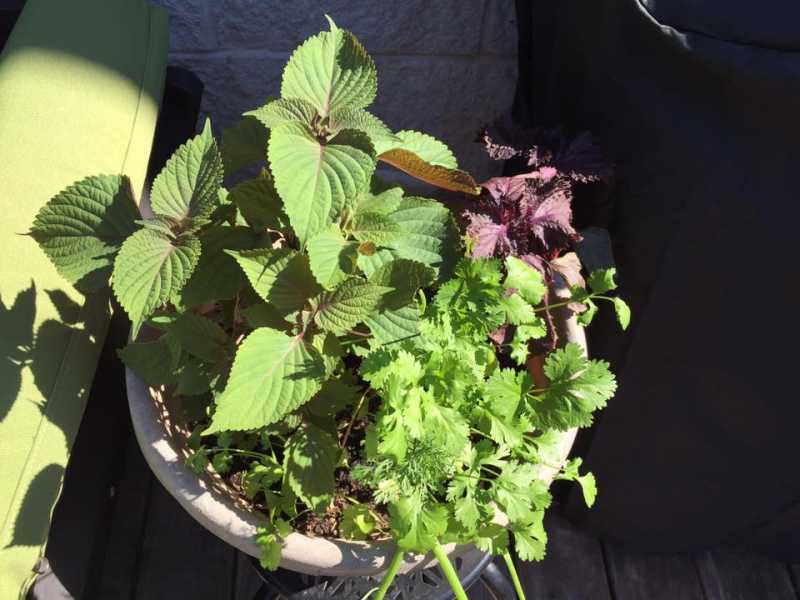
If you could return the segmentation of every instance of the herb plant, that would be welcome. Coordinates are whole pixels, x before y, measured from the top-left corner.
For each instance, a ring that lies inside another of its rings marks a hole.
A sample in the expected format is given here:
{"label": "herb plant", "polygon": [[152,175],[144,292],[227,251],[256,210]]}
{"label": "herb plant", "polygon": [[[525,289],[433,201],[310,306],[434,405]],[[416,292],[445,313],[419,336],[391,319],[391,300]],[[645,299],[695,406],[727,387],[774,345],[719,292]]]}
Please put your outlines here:
{"label": "herb plant", "polygon": [[[511,538],[520,559],[541,559],[547,539],[541,520],[551,500],[541,469],[557,469],[557,478],[578,481],[590,505],[596,493],[593,476],[579,473],[580,459],[561,464],[556,448],[563,430],[588,425],[616,388],[606,363],[587,359],[578,345],[568,344],[547,354],[542,378],[526,371],[531,342],[548,336],[548,315],[560,305],[592,307],[614,288],[613,271],[596,272],[559,305],[546,303],[550,282],[535,259],[574,238],[567,209],[554,191],[534,208],[528,190],[503,209],[500,188],[513,185],[493,180],[483,185],[503,211],[521,214],[491,230],[491,215],[472,214],[467,237],[473,257],[464,257],[456,224],[446,206],[381,181],[373,174],[379,160],[444,189],[475,195],[481,191],[442,142],[416,131],[393,132],[366,109],[377,94],[376,67],[356,38],[330,21],[330,30],[309,39],[294,52],[283,74],[280,97],[247,114],[216,143],[208,121],[201,133],[179,148],[153,183],[147,217],[140,214],[126,176],[90,176],[56,195],[38,214],[30,232],[63,276],[86,294],[109,285],[132,321],[132,341],[118,354],[144,381],[182,399],[192,428],[187,464],[199,473],[211,468],[266,518],[256,537],[265,569],[279,567],[282,542],[293,530],[363,540],[393,537],[399,548],[375,597],[383,598],[406,553],[434,552],[459,599],[466,597],[441,545],[449,542],[470,543],[510,560]],[[241,167],[262,162],[259,175],[242,181]],[[541,167],[535,185],[562,186]]]}

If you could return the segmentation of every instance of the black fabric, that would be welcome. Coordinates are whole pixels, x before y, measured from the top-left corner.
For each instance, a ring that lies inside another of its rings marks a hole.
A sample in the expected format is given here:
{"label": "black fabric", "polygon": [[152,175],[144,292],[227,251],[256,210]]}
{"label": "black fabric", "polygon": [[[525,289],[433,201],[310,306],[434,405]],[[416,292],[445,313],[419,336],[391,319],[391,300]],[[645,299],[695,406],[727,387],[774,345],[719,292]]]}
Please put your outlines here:
{"label": "black fabric", "polygon": [[24,0],[0,0],[0,50],[2,50],[9,36],[24,5]]}
{"label": "black fabric", "polygon": [[[535,124],[563,121],[572,129],[589,129],[602,138],[617,166],[609,225],[622,285],[620,290],[633,307],[634,320],[628,334],[621,335],[608,317],[594,325],[589,341],[592,354],[610,359],[620,378],[620,390],[592,433],[577,444],[598,478],[600,493],[594,510],[582,510],[576,494],[571,496],[569,515],[602,536],[656,549],[690,549],[734,540],[755,542],[763,549],[791,560],[800,560],[800,471],[794,462],[800,454],[800,405],[794,383],[798,324],[793,302],[800,292],[795,229],[800,211],[794,180],[800,164],[800,59],[797,3],[772,1],[765,4],[734,0],[699,3],[682,0],[558,0],[533,0],[530,17],[537,28],[556,32],[549,47],[527,56],[515,113]],[[532,25],[522,36],[536,35]]]}

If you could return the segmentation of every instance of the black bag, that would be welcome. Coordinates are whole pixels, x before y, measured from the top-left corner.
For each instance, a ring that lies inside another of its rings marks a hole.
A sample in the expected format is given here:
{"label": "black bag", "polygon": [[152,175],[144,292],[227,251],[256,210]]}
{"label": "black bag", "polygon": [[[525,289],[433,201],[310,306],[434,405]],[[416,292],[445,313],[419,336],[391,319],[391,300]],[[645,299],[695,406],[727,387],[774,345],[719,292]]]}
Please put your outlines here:
{"label": "black bag", "polygon": [[657,549],[685,549],[743,539],[790,560],[800,562],[800,399],[793,382],[800,369],[795,342],[800,331],[795,298],[800,298],[796,225],[800,210],[795,180],[800,170],[800,4],[790,1],[692,0],[518,0],[522,37],[520,87],[515,108],[517,118],[530,124],[566,123],[573,130],[589,129],[603,140],[617,168],[611,207],[603,224],[611,230],[623,297],[631,303],[635,321],[623,336],[609,318],[594,324],[589,343],[593,356],[610,359],[619,376],[621,387],[593,431],[577,445],[598,478],[599,498],[591,512],[581,508],[577,493],[570,497],[569,515],[599,535]]}

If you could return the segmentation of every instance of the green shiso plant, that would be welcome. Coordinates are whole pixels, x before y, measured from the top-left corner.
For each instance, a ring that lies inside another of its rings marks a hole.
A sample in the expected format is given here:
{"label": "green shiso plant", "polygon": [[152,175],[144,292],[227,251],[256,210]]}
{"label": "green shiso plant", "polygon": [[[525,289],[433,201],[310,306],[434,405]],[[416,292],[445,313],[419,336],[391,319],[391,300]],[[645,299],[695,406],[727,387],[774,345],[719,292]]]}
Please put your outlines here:
{"label": "green shiso plant", "polygon": [[[30,232],[64,278],[88,295],[110,287],[132,322],[131,341],[118,355],[145,382],[180,400],[189,430],[187,465],[199,473],[214,470],[265,519],[256,536],[265,569],[278,568],[283,541],[292,531],[358,540],[395,539],[397,551],[374,598],[383,598],[407,553],[433,552],[459,599],[467,598],[442,545],[466,542],[505,558],[514,576],[511,547],[522,560],[541,560],[545,551],[544,512],[552,501],[542,469],[555,469],[557,478],[579,482],[590,505],[596,492],[593,476],[581,473],[579,458],[563,464],[556,448],[566,430],[587,425],[615,391],[615,379],[604,362],[588,359],[577,343],[549,350],[538,378],[526,369],[532,342],[550,335],[550,312],[566,306],[593,307],[614,288],[613,271],[594,272],[587,288],[573,287],[573,298],[548,305],[550,279],[511,251],[496,256],[467,235],[466,249],[454,218],[443,203],[413,195],[374,176],[380,161],[437,187],[476,196],[482,192],[442,142],[415,130],[394,132],[366,109],[377,94],[376,66],[356,38],[330,21],[330,29],[309,39],[294,52],[285,69],[279,97],[248,113],[216,143],[210,124],[176,151],[152,185],[149,208],[140,211],[125,175],[90,176],[59,193],[38,213]],[[242,168],[261,163],[257,176],[244,179]]]}

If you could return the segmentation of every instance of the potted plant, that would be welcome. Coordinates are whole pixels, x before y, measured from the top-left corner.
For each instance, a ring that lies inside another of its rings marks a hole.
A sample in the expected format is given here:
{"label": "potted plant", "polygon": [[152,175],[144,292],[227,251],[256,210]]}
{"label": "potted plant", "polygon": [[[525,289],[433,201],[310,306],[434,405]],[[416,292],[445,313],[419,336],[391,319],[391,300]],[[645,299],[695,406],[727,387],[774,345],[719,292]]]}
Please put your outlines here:
{"label": "potted plant", "polygon": [[[577,426],[585,426],[616,389],[606,363],[589,360],[575,310],[586,325],[601,298],[613,302],[623,323],[628,320],[625,303],[606,294],[614,288],[613,271],[594,272],[582,287],[575,259],[563,253],[577,236],[570,223],[570,181],[597,174],[582,171],[568,148],[548,155],[527,151],[531,173],[476,185],[443,143],[419,132],[393,131],[365,109],[376,95],[376,68],[359,41],[330,21],[330,28],[300,45],[286,65],[279,98],[250,113],[217,144],[207,122],[203,132],[178,149],[153,184],[148,207],[139,212],[125,176],[90,176],[56,195],[37,215],[31,233],[63,276],[85,293],[96,293],[108,285],[132,321],[131,342],[118,353],[127,366],[128,395],[135,430],[145,456],[158,478],[186,509],[208,529],[273,569],[280,566],[312,574],[351,575],[386,573],[373,597],[382,598],[398,573],[439,562],[458,598],[466,598],[449,558],[472,545],[505,557],[523,598],[509,552],[511,538],[520,559],[541,559],[547,538],[542,524],[552,478],[578,481],[589,504],[596,494],[592,475],[579,473],[580,460],[565,461]],[[455,219],[443,203],[415,196],[374,176],[379,161],[436,186],[477,198],[467,216],[466,255]],[[226,190],[222,183],[246,165],[268,159],[262,172]],[[487,139],[487,147],[494,158],[522,152]]]}

